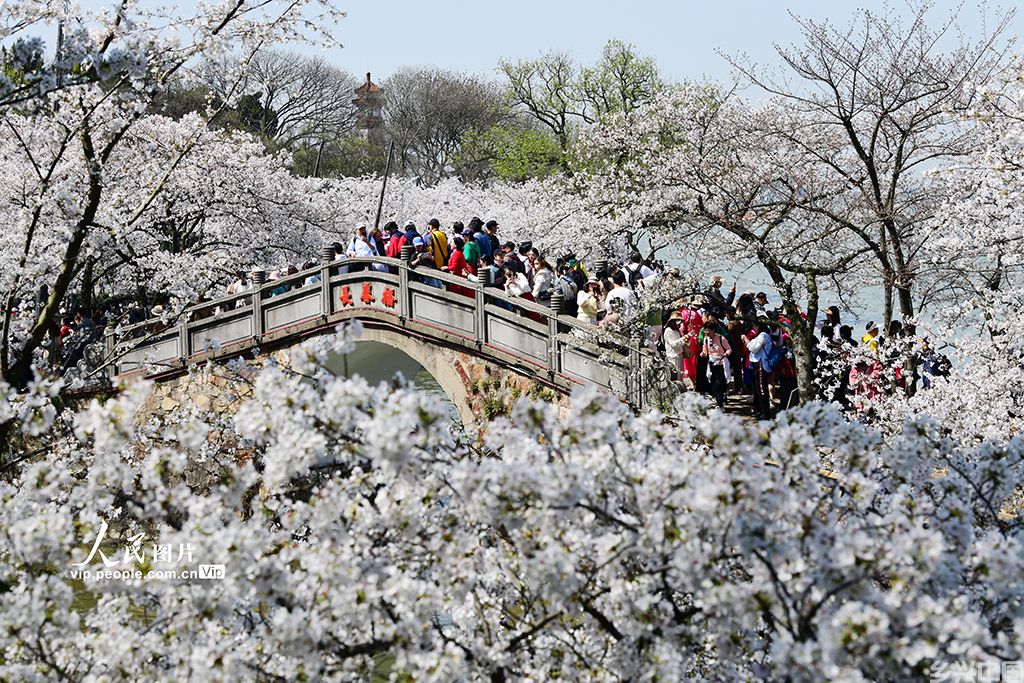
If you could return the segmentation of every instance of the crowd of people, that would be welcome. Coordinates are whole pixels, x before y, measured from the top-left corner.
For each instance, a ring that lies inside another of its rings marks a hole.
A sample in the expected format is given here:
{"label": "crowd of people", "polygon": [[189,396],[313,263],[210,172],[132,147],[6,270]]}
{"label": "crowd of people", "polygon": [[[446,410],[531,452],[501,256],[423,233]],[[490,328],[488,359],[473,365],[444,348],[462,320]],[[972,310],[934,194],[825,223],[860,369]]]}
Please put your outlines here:
{"label": "crowd of people", "polygon": [[[467,225],[457,221],[446,231],[437,219],[429,220],[422,231],[411,221],[402,226],[390,221],[381,229],[358,225],[348,243],[334,243],[335,258],[384,256],[402,259],[404,246],[411,245],[410,266],[419,271],[419,281],[438,287],[446,286],[428,273],[434,270],[503,289],[506,295],[545,304],[560,294],[561,312],[598,327],[615,331],[639,322],[649,347],[665,357],[676,378],[686,389],[706,393],[723,407],[729,394],[745,396],[757,417],[764,418],[798,401],[795,358],[790,323],[779,307],[773,307],[766,292],[747,291],[737,296],[735,285],[724,295],[722,278],[715,275],[705,289],[684,285],[678,269],[645,260],[637,251],[622,265],[602,263],[591,272],[572,252],[552,259],[528,241],[519,243],[499,238],[499,223],[474,217]],[[949,360],[930,349],[926,340],[915,337],[913,328],[894,321],[884,336],[872,321],[857,340],[852,327],[841,323],[839,307],[831,306],[816,329],[812,362],[820,397],[862,412],[869,411],[871,400],[884,393],[902,391],[909,394],[928,387],[934,377],[948,373]],[[237,294],[246,286],[243,274],[228,292]],[[472,290],[448,283],[448,289],[472,296]],[[294,265],[270,276],[284,277]]]}
{"label": "crowd of people", "polygon": [[[637,329],[652,352],[663,355],[675,379],[684,389],[707,394],[723,407],[729,394],[745,397],[759,419],[798,401],[795,356],[790,322],[779,307],[771,306],[767,293],[750,291],[737,295],[736,285],[723,294],[723,278],[714,275],[705,289],[684,281],[678,269],[644,259],[637,251],[623,264],[593,263],[590,271],[573,252],[552,259],[528,241],[517,243],[499,238],[499,223],[474,217],[467,225],[457,221],[446,231],[437,219],[430,219],[421,231],[411,220],[402,227],[392,220],[380,228],[358,225],[347,242],[335,242],[330,250],[340,272],[364,268],[389,271],[387,263],[344,262],[349,259],[380,256],[408,260],[417,281],[473,297],[474,289],[431,277],[432,270],[504,290],[505,295],[548,305],[557,294],[561,313],[611,333]],[[871,321],[857,340],[852,326],[841,323],[839,307],[831,306],[814,328],[813,369],[820,397],[861,412],[870,411],[871,401],[880,395],[900,391],[911,394],[948,372],[950,362],[915,335],[913,328],[894,321],[884,333]],[[291,276],[315,269],[316,261],[289,264],[268,274],[271,297],[321,281],[318,271],[298,279]],[[102,334],[102,325],[82,310],[64,320],[58,338],[60,346],[71,348],[70,339],[94,341]],[[241,270],[224,291],[243,306],[255,284],[249,273]],[[128,324],[165,316],[162,304],[148,312],[134,306],[126,315]],[[60,356],[73,362],[81,355],[80,343]],[[192,317],[217,314],[199,309]],[[494,301],[510,309],[508,302]]]}
{"label": "crowd of people", "polygon": [[[749,291],[736,296],[736,285],[722,295],[723,278],[714,275],[705,291],[685,304],[665,310],[660,344],[677,377],[690,389],[711,395],[722,408],[729,393],[749,397],[756,418],[768,419],[778,410],[790,407],[799,400],[796,359],[791,322],[780,307],[771,307],[766,293]],[[830,306],[821,322],[811,326],[814,331],[810,361],[818,397],[863,414],[873,412],[875,399],[898,392],[908,395],[929,387],[936,377],[948,375],[951,361],[930,348],[927,339],[916,336],[914,327],[893,320],[884,336],[876,323],[868,321],[860,338],[855,340],[853,327],[842,323],[838,306]]]}

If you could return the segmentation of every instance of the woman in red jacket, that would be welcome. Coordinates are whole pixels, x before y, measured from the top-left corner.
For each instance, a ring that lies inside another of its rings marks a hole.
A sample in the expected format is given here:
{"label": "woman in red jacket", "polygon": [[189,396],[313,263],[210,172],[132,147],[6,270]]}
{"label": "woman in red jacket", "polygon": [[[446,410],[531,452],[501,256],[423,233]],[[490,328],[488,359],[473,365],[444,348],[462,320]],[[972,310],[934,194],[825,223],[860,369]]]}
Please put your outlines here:
{"label": "woman in red jacket", "polygon": [[[470,271],[468,264],[463,254],[463,250],[465,242],[461,236],[455,236],[453,239],[454,249],[452,249],[447,266],[448,272],[452,275],[465,278]],[[472,297],[475,295],[472,290],[456,285],[449,285],[449,291]]]}

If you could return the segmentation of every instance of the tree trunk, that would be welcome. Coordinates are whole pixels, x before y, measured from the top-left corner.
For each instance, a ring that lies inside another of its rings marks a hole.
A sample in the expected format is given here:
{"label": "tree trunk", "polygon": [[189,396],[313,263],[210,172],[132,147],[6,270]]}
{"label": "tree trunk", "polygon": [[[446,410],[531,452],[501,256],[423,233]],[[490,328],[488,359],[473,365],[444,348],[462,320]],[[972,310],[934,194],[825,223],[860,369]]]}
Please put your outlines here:
{"label": "tree trunk", "polygon": [[[913,275],[909,267],[895,223],[891,219],[885,221],[892,249],[892,260],[895,272],[895,277],[893,281],[900,307],[900,314],[904,320],[910,320],[914,315],[914,309],[911,290],[913,282]],[[892,317],[886,320],[887,328]]]}
{"label": "tree trunk", "polygon": [[[893,303],[893,284],[895,276],[887,262],[883,266],[882,274],[883,286],[883,328],[887,329],[892,319]],[[883,224],[879,229],[880,233],[879,245],[882,252],[888,255],[887,236],[886,229]]]}
{"label": "tree trunk", "polygon": [[80,293],[80,305],[87,315],[93,317],[95,313],[94,308],[94,280],[93,276],[94,268],[94,260],[89,258],[83,271]]}
{"label": "tree trunk", "polygon": [[100,202],[103,190],[102,179],[102,169],[97,159],[89,131],[84,129],[80,135],[83,147],[83,153],[89,165],[89,189],[82,215],[77,224],[67,245],[59,274],[50,292],[50,296],[40,313],[24,345],[17,353],[15,362],[9,367],[3,378],[10,386],[24,387],[30,378],[35,353],[58,314],[73,279],[83,243],[95,218]]}
{"label": "tree trunk", "polygon": [[893,287],[890,274],[884,274],[883,309],[883,327],[887,329],[892,319],[893,311]]}
{"label": "tree trunk", "polygon": [[907,284],[896,287],[900,309],[901,316],[903,317],[904,321],[908,321],[914,317],[914,308],[910,284],[906,283]]}
{"label": "tree trunk", "polygon": [[760,259],[771,277],[783,304],[784,311],[791,324],[790,333],[793,345],[797,385],[800,404],[814,399],[816,395],[816,387],[813,364],[814,326],[818,311],[818,295],[816,275],[812,273],[805,274],[808,291],[808,304],[806,321],[801,314],[800,306],[793,293],[793,289],[778,264],[772,259],[762,255]]}
{"label": "tree trunk", "polygon": [[805,403],[817,397],[817,388],[814,364],[814,328],[819,308],[819,296],[816,273],[805,273],[807,293],[806,321],[800,314],[799,308],[795,304],[792,314],[787,309],[787,315],[791,321],[791,333],[794,349],[794,362],[800,403]]}

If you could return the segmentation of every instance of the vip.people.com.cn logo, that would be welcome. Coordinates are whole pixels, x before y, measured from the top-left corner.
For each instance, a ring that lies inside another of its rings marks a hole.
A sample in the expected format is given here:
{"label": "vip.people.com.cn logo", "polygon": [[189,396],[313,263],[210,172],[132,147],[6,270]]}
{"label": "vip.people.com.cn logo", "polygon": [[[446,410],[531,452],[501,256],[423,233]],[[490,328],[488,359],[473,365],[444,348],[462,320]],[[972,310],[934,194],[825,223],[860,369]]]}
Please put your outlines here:
{"label": "vip.people.com.cn logo", "polygon": [[225,564],[197,564],[194,557],[196,547],[190,543],[166,544],[154,543],[146,544],[142,533],[131,536],[126,540],[120,552],[111,552],[109,557],[101,548],[108,529],[107,523],[103,521],[89,553],[83,561],[72,564],[68,572],[69,578],[87,581],[114,580],[217,580],[225,578]]}

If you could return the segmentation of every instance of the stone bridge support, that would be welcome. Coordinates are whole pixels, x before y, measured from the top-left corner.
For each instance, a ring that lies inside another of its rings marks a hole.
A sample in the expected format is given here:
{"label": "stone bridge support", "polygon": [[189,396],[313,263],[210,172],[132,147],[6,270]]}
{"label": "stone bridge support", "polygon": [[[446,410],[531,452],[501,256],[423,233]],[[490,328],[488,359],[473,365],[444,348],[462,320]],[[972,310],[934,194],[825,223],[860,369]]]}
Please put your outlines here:
{"label": "stone bridge support", "polygon": [[[422,367],[434,378],[454,405],[466,426],[480,426],[497,417],[507,415],[521,396],[540,399],[567,409],[569,396],[533,379],[455,348],[442,346],[386,329],[366,328],[349,364],[341,358],[329,364],[329,369],[339,374],[362,374],[372,382],[387,380],[399,371],[411,381],[416,369]],[[239,371],[214,362],[192,373],[183,374],[157,383],[142,412],[150,414],[164,413],[193,404],[198,410],[229,414],[251,395],[248,384],[240,380]],[[251,378],[270,358],[283,365],[288,363],[288,349],[281,349],[258,357],[246,359],[241,371]],[[387,346],[391,353],[374,352],[372,367],[359,353],[370,344]]]}

